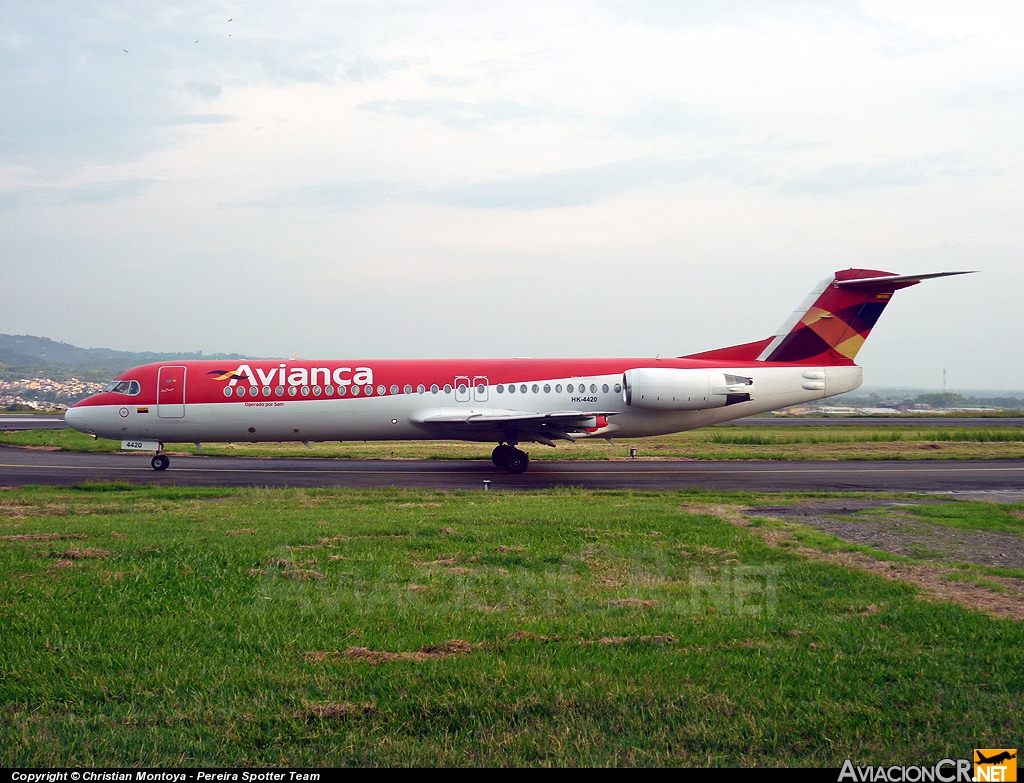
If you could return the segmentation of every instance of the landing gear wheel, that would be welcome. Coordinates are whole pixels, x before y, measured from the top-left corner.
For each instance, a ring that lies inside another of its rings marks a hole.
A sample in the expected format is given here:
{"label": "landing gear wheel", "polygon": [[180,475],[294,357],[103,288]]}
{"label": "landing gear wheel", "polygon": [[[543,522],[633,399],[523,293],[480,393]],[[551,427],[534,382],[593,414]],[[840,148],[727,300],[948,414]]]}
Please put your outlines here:
{"label": "landing gear wheel", "polygon": [[152,458],[151,465],[155,471],[163,471],[167,469],[170,463],[169,457],[163,454],[158,454]]}
{"label": "landing gear wheel", "polygon": [[527,453],[516,448],[512,448],[507,455],[503,467],[509,474],[522,474],[527,470],[529,463],[529,457]]}
{"label": "landing gear wheel", "polygon": [[507,463],[508,456],[512,450],[510,446],[503,444],[499,444],[493,451],[491,457],[493,464],[500,469],[507,470],[506,462]]}

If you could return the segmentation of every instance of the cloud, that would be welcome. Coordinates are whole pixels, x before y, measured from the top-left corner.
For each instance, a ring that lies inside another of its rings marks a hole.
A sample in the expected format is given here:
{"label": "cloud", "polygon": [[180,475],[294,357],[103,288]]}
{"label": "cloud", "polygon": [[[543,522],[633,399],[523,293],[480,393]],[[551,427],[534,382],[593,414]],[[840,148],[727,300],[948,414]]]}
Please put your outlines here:
{"label": "cloud", "polygon": [[219,85],[200,81],[189,80],[185,84],[186,89],[191,93],[200,97],[211,100],[220,96],[223,88]]}
{"label": "cloud", "polygon": [[364,56],[356,59],[345,69],[344,74],[346,78],[357,82],[364,82],[383,78],[391,73],[408,67],[408,62],[403,59],[378,59]]}
{"label": "cloud", "polygon": [[32,186],[11,189],[0,193],[0,210],[4,210],[43,205],[83,203],[98,203],[139,196],[148,190],[157,180],[147,178],[128,178],[119,180],[59,186]]}
{"label": "cloud", "polygon": [[233,121],[238,118],[230,115],[212,114],[192,114],[166,118],[165,122],[167,125],[214,124],[224,123]]}
{"label": "cloud", "polygon": [[377,100],[358,105],[356,109],[386,116],[393,116],[409,119],[427,119],[447,126],[471,129],[499,123],[520,120],[532,120],[551,117],[551,112],[523,104],[505,100],[494,100],[479,102],[471,102],[448,99],[416,99],[412,100]]}
{"label": "cloud", "polygon": [[923,185],[941,177],[961,177],[976,176],[992,172],[982,167],[967,165],[962,155],[946,154],[873,162],[859,162],[836,164],[783,181],[778,188],[779,192],[786,194],[813,194],[822,195],[859,190],[873,190],[895,187]]}

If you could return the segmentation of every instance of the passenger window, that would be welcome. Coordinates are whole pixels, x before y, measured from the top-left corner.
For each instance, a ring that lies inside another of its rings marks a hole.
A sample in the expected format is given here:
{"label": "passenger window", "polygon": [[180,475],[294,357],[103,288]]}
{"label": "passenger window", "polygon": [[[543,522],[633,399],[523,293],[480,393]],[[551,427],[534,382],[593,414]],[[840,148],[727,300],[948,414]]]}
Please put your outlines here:
{"label": "passenger window", "polygon": [[496,388],[497,393],[503,393],[504,391],[504,386],[499,384]]}
{"label": "passenger window", "polygon": [[253,386],[255,387],[251,387],[249,391],[250,395],[254,397],[258,396],[259,392],[259,391],[258,387]]}
{"label": "passenger window", "polygon": [[485,390],[485,385],[481,384],[477,386],[477,393],[481,395],[483,394]]}
{"label": "passenger window", "polygon": [[467,386],[464,384],[459,384],[458,388],[458,392],[461,393],[465,393],[467,390]]}
{"label": "passenger window", "polygon": [[302,386],[300,392],[302,396],[308,396],[310,392],[310,388],[307,386]]}
{"label": "passenger window", "polygon": [[264,386],[262,389],[262,393],[264,397],[269,397],[271,394],[271,388],[268,386]]}
{"label": "passenger window", "polygon": [[368,385],[364,387],[364,392],[367,396],[372,395],[373,391],[373,387],[369,385]]}
{"label": "passenger window", "polygon": [[510,394],[514,394],[516,390],[516,388],[514,384],[510,384],[508,388],[508,390]]}
{"label": "passenger window", "polygon": [[604,393],[608,393],[609,391],[609,387],[607,384],[603,384],[602,387],[602,392]]}
{"label": "passenger window", "polygon": [[334,387],[329,385],[324,387],[324,391],[325,395],[330,396],[334,394]]}
{"label": "passenger window", "polygon": [[405,385],[404,389],[404,393],[407,394],[411,394],[412,392],[412,386],[410,385]]}
{"label": "passenger window", "polygon": [[[380,384],[377,388],[377,394],[380,395],[384,395],[387,391],[385,386],[381,385]],[[396,390],[397,392],[397,387]]]}
{"label": "passenger window", "polygon": [[550,384],[545,384],[543,388],[545,393],[550,393],[551,389],[551,388]]}
{"label": "passenger window", "polygon": [[597,392],[597,388],[596,384],[591,384],[590,387],[590,391],[592,394]]}
{"label": "passenger window", "polygon": [[521,384],[519,389],[521,393],[525,393],[527,392],[527,388],[526,384]]}
{"label": "passenger window", "polygon": [[353,396],[359,396],[361,387],[353,385],[352,388],[352,392]]}
{"label": "passenger window", "polygon": [[533,384],[532,387],[532,392],[534,393],[538,393],[539,391],[539,385],[537,384]]}
{"label": "passenger window", "polygon": [[276,396],[280,397],[284,395],[284,387],[280,386],[275,387],[275,392]]}
{"label": "passenger window", "polygon": [[622,389],[620,384],[617,383],[614,385],[614,389],[615,393],[620,393]]}
{"label": "passenger window", "polygon": [[425,393],[426,390],[424,385],[420,384],[417,388],[417,393],[421,394]]}
{"label": "passenger window", "polygon": [[431,389],[430,388],[431,393],[437,394],[439,392],[439,388],[435,383],[433,386],[432,384]]}
{"label": "passenger window", "polygon": [[231,397],[233,393],[231,387],[225,387],[223,392],[225,397]]}
{"label": "passenger window", "polygon": [[399,387],[396,385],[392,385],[390,389],[390,393],[394,395],[399,393]]}
{"label": "passenger window", "polygon": [[293,386],[289,386],[288,391],[289,396],[293,396],[292,397],[296,396],[297,392],[297,387]]}
{"label": "passenger window", "polygon": [[245,397],[246,391],[245,387],[240,386],[236,388],[236,392],[237,396],[241,397]]}
{"label": "passenger window", "polygon": [[555,389],[556,393],[561,393],[562,391],[562,385],[560,384],[556,384]]}
{"label": "passenger window", "polygon": [[338,395],[341,396],[345,396],[347,393],[347,387],[345,386],[339,386],[338,389]]}
{"label": "passenger window", "polygon": [[449,395],[452,391],[452,389],[451,385],[447,384],[444,387],[444,392]]}
{"label": "passenger window", "polygon": [[312,388],[313,395],[316,396],[320,396],[322,391],[321,386],[317,385]]}
{"label": "passenger window", "polygon": [[568,393],[573,393],[574,389],[574,385],[572,384],[568,384],[566,388]]}

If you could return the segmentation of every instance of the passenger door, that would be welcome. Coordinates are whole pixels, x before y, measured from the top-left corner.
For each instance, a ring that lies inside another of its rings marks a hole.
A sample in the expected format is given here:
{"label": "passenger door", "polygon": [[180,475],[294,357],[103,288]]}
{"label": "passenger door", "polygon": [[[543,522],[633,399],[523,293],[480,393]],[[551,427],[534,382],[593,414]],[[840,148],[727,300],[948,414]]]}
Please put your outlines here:
{"label": "passenger door", "polygon": [[185,414],[185,394],[186,366],[165,366],[159,368],[158,374],[157,397],[157,415],[161,418],[182,418]]}

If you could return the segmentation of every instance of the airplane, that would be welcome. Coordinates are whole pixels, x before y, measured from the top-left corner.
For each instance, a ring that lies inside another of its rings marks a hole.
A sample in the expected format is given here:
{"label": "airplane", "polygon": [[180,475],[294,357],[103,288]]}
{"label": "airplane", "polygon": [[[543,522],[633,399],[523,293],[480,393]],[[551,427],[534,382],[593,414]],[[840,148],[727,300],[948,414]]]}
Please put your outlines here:
{"label": "airplane", "polygon": [[979,750],[974,750],[977,756],[976,763],[981,763],[998,765],[999,763],[1016,758],[1016,753],[1012,753],[1008,751],[1003,751],[995,755],[990,758],[986,758]]}
{"label": "airplane", "polygon": [[586,437],[633,438],[681,432],[852,391],[862,384],[862,370],[853,360],[895,291],[931,279],[969,272],[904,275],[869,269],[846,269],[821,281],[775,334],[760,340],[680,357],[547,359],[326,361],[312,360],[181,361],[147,364],[121,373],[100,392],[75,404],[65,413],[65,424],[83,433],[122,441],[122,450],[155,452],[151,465],[160,472],[171,464],[163,444],[181,442],[298,442],[442,439],[498,443],[491,454],[494,466],[515,475],[527,471],[530,456],[518,446],[533,442],[549,446]]}

